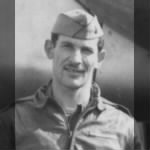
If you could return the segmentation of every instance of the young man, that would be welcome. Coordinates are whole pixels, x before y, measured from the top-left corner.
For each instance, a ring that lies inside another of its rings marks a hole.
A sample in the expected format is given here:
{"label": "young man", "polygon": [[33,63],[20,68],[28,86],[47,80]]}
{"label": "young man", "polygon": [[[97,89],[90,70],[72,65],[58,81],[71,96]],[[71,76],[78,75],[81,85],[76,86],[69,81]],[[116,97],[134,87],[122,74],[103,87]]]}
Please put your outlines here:
{"label": "young man", "polygon": [[103,47],[104,43],[102,29],[96,17],[82,10],[73,10],[59,15],[53,28],[51,40],[46,40],[45,45],[45,50],[47,55],[50,60],[53,60],[53,73],[52,78],[48,84],[37,91],[35,95],[17,100],[15,110],[15,123],[16,149],[19,150],[66,150],[127,150],[142,149],[138,138],[134,133],[134,119],[128,115],[128,112],[121,106],[110,102],[100,96],[100,89],[93,79],[95,70],[100,67],[103,61],[105,54]]}

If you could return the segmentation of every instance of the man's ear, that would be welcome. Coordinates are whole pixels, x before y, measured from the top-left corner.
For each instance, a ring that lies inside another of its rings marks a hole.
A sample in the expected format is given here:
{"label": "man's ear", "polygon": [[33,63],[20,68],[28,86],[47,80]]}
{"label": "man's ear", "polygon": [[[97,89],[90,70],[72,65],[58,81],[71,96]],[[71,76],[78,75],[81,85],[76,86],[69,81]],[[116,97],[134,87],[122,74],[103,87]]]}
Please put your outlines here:
{"label": "man's ear", "polygon": [[104,59],[106,54],[106,50],[104,49],[103,49],[99,52],[98,53],[98,62],[101,63]]}
{"label": "man's ear", "polygon": [[53,59],[54,53],[53,48],[54,50],[54,45],[51,40],[46,40],[45,43],[44,47],[45,49],[46,54],[49,59]]}
{"label": "man's ear", "polygon": [[103,49],[99,52],[98,53],[98,62],[96,68],[102,67],[101,66],[104,60],[106,54],[106,50],[104,49]]}

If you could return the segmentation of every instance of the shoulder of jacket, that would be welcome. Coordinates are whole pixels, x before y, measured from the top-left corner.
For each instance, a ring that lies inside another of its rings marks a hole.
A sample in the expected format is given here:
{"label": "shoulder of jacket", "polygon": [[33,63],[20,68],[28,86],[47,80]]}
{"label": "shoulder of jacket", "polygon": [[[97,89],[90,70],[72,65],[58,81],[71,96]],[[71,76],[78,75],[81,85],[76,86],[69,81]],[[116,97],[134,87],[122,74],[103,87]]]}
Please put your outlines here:
{"label": "shoulder of jacket", "polygon": [[29,96],[20,98],[19,98],[15,100],[15,104],[17,104],[29,102],[33,101],[34,97],[34,95]]}
{"label": "shoulder of jacket", "polygon": [[7,105],[2,108],[0,108],[0,114],[4,112],[11,110],[9,109],[14,109],[15,107],[15,103],[14,102]]}
{"label": "shoulder of jacket", "polygon": [[23,118],[28,116],[29,117],[33,109],[34,105],[33,104],[34,100],[34,96],[28,96],[26,97],[21,98],[17,99],[16,98],[15,109],[15,118],[18,119],[20,118],[18,116],[24,117]]}
{"label": "shoulder of jacket", "polygon": [[128,108],[120,104],[110,101],[105,98],[102,97],[102,100],[105,105],[108,105],[114,107],[114,108],[119,110],[123,112],[131,117],[133,117],[133,115],[132,114]]}

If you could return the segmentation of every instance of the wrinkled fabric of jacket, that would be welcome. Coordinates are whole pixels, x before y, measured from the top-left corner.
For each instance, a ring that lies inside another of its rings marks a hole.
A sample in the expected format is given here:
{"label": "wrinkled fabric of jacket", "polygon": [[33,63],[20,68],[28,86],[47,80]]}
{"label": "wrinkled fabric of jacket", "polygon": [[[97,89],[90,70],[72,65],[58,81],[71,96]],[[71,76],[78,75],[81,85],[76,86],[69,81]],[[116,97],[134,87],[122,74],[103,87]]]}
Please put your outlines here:
{"label": "wrinkled fabric of jacket", "polygon": [[140,150],[141,148],[140,142],[137,135],[136,137],[134,120],[133,117],[129,116],[127,109],[122,106],[108,101],[100,96],[99,88],[95,83],[91,89],[91,97],[88,106],[84,109],[80,104],[76,110],[71,116],[67,117],[62,109],[58,103],[54,100],[53,96],[47,96],[47,88],[52,85],[48,84],[47,86],[43,86],[33,95],[29,97],[24,98],[17,100],[15,110],[15,126],[16,146],[16,150],[132,150],[136,149]]}

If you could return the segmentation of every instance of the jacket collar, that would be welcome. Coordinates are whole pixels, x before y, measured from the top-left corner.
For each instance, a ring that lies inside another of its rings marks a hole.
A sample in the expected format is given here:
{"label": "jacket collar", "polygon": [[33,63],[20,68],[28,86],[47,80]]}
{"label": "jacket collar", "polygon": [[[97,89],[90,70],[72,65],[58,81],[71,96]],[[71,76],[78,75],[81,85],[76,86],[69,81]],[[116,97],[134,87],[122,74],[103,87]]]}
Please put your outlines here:
{"label": "jacket collar", "polygon": [[[45,106],[46,105],[48,105],[49,101],[54,101],[52,89],[52,80],[50,80],[47,85],[43,86],[37,90],[36,94],[35,92],[34,100],[33,102],[35,107],[41,108]],[[101,92],[99,87],[97,83],[93,83],[92,86],[91,91],[91,95],[89,103],[87,107],[96,107],[101,111],[103,111],[105,108],[105,106],[102,99],[100,95],[101,95]]]}

